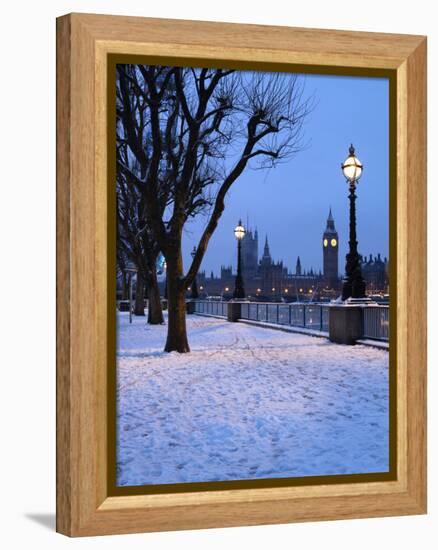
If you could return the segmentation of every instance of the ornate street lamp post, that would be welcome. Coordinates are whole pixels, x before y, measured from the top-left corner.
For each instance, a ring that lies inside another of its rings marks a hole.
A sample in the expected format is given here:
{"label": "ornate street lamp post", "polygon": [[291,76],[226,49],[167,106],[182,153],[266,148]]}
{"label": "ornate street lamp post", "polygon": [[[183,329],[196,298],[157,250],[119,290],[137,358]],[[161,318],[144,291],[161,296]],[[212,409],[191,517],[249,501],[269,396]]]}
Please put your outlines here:
{"label": "ornate street lamp post", "polygon": [[[199,297],[198,289],[197,284],[197,275],[195,275],[191,287],[191,298],[194,299],[198,299]],[[193,260],[196,254],[196,246],[194,246],[192,251],[191,254]]]}
{"label": "ornate street lamp post", "polygon": [[356,186],[363,170],[363,166],[355,155],[355,150],[352,144],[349,149],[349,156],[341,166],[344,175],[349,185],[350,216],[349,233],[349,251],[346,257],[345,277],[343,282],[342,299],[345,300],[349,298],[358,299],[363,299],[366,297],[365,292],[366,285],[361,273],[361,263],[357,248],[358,243],[356,233]]}
{"label": "ornate street lamp post", "polygon": [[243,282],[241,260],[241,242],[245,234],[245,229],[242,225],[241,219],[234,230],[235,236],[237,240],[237,273],[235,281],[235,287],[233,295],[233,299],[244,299],[245,297],[244,283]]}

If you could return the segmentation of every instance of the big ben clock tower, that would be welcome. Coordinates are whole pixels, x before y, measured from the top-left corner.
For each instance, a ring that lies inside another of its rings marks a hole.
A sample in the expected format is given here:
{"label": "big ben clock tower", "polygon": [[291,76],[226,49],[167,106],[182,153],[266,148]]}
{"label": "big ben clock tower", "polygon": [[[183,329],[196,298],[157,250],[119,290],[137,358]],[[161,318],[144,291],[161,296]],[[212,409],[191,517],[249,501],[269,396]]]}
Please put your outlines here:
{"label": "big ben clock tower", "polygon": [[333,216],[330,207],[326,228],[323,234],[323,268],[325,284],[332,288],[336,289],[339,284],[338,259],[338,251],[339,247],[338,234],[335,228]]}

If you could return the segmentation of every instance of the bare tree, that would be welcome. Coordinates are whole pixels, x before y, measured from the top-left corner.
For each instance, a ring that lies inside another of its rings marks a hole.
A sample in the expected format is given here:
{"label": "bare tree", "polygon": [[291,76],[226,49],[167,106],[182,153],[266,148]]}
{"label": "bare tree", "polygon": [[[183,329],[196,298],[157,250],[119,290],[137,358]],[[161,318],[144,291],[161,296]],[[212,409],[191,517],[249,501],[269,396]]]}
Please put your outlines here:
{"label": "bare tree", "polygon": [[[282,73],[243,73],[222,69],[200,69],[138,65],[134,66],[119,66],[120,89],[125,96],[121,117],[124,122],[129,151],[144,169],[140,178],[135,176],[135,184],[144,194],[145,214],[155,239],[166,257],[168,280],[168,330],[165,351],[189,352],[185,314],[185,294],[199,269],[210,239],[216,228],[225,207],[225,199],[230,188],[247,168],[268,169],[291,157],[302,148],[302,130],[304,121],[311,107],[309,100],[304,98],[304,86],[301,76]],[[202,212],[207,216],[206,224],[196,249],[196,253],[188,270],[184,270],[181,245],[184,227],[189,218]],[[139,117],[146,121],[148,132],[139,132],[138,123]],[[133,177],[132,171],[120,161],[117,169]],[[132,111],[132,95],[142,116]],[[162,208],[163,193],[166,197],[166,206]]]}
{"label": "bare tree", "polygon": [[[160,324],[164,322],[158,285],[156,269],[156,263],[160,250],[146,222],[141,215],[143,209],[141,195],[136,186],[131,183],[129,175],[118,171],[117,179],[117,255],[126,265],[126,259],[134,263],[137,269],[135,308],[134,311],[135,315],[144,315],[144,297],[146,289],[148,298],[148,324]],[[123,158],[126,164],[128,160],[125,146],[120,145],[117,152],[117,158]],[[136,170],[135,165],[132,170]]]}

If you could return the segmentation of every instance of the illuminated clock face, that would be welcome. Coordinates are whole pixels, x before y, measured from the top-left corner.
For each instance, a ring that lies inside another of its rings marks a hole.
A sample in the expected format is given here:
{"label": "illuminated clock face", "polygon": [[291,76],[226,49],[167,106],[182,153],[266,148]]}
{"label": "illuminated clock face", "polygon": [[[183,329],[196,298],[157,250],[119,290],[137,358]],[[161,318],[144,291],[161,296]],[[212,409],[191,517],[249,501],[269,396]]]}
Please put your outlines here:
{"label": "illuminated clock face", "polygon": [[334,248],[337,244],[337,240],[333,238],[331,241],[332,248],[333,246]]}
{"label": "illuminated clock face", "polygon": [[326,239],[324,239],[323,243],[324,247],[327,247],[328,245],[328,240]]}

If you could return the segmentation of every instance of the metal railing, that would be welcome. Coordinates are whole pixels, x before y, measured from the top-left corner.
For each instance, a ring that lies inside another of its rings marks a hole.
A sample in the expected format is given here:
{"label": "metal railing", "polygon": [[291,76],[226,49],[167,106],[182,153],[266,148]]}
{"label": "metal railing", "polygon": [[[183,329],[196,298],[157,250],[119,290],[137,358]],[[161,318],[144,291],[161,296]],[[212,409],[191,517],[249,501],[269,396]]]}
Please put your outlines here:
{"label": "metal railing", "polygon": [[[329,332],[329,315],[330,305],[320,304],[253,302],[241,302],[240,319],[286,326],[298,327],[323,332]],[[363,307],[363,338],[370,339],[389,341],[389,306],[385,305]],[[194,313],[212,315],[227,318],[229,302],[219,301],[195,300]]]}
{"label": "metal railing", "polygon": [[366,306],[363,311],[363,337],[366,338],[389,341],[389,306]]}
{"label": "metal railing", "polygon": [[283,303],[259,302],[253,303],[241,303],[241,318],[244,319],[281,325],[298,327],[327,332],[329,328],[329,306],[314,304],[301,304],[293,303],[287,304]]}
{"label": "metal railing", "polygon": [[220,317],[227,317],[227,313],[228,309],[227,302],[196,300],[194,308],[194,312],[196,313],[212,315]]}

